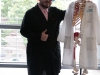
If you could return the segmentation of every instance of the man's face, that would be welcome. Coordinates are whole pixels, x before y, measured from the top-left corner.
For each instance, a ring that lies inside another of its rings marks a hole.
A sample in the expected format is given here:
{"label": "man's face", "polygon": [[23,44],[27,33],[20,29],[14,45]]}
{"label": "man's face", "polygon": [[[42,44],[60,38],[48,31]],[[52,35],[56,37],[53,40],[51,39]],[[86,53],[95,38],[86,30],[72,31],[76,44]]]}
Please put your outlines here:
{"label": "man's face", "polygon": [[38,0],[40,1],[40,5],[44,8],[47,8],[51,6],[52,2],[52,0]]}

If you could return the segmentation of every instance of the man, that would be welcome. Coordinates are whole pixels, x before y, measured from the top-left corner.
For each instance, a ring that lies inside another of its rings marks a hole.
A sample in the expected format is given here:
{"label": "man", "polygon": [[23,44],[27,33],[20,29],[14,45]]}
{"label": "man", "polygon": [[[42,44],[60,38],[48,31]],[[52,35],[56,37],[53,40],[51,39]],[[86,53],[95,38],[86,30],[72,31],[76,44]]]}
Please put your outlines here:
{"label": "man", "polygon": [[[34,7],[30,9],[26,12],[22,22],[22,26],[21,27],[20,32],[22,35],[22,36],[26,37],[28,41],[27,46],[27,59],[28,71],[29,75],[58,75],[60,71],[61,67],[61,63],[60,50],[60,44],[57,40],[57,38],[59,31],[59,26],[60,22],[64,19],[65,11],[60,10],[55,7],[50,7],[51,3],[52,5],[52,0],[39,0],[39,3]],[[48,13],[45,13],[46,12]]]}

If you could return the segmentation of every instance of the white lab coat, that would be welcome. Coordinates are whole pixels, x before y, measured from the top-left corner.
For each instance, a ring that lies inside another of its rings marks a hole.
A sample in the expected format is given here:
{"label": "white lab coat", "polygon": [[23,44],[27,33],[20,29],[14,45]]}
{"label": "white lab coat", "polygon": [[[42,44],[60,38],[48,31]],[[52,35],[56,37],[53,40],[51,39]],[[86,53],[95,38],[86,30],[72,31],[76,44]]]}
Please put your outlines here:
{"label": "white lab coat", "polygon": [[[81,44],[80,48],[79,61],[79,67],[81,68],[92,69],[96,69],[98,68],[97,63],[97,46],[100,45],[100,25],[98,13],[97,8],[95,3],[88,2],[90,3],[86,3],[86,4],[83,16],[81,27]],[[63,22],[62,27],[60,30],[60,32],[58,36],[58,39],[57,40],[61,42],[64,42],[63,60],[62,63],[64,65],[68,65],[72,66],[74,65],[73,62],[74,58],[73,60],[73,55],[74,41],[73,26],[73,15],[75,2],[72,2],[69,6],[69,7],[66,11],[65,17]]]}

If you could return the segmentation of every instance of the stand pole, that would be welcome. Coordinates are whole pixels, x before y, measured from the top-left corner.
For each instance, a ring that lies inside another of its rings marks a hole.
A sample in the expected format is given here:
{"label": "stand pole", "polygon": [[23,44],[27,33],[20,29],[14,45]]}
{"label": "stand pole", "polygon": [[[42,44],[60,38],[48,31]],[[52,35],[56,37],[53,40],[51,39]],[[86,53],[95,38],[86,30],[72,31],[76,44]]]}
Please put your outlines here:
{"label": "stand pole", "polygon": [[82,68],[80,68],[80,75],[82,75]]}

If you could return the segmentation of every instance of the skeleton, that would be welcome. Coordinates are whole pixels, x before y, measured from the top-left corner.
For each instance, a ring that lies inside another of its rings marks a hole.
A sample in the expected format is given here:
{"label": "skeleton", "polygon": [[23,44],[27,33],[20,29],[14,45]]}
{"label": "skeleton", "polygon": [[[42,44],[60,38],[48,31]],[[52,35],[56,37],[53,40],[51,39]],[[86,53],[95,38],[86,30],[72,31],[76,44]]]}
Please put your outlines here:
{"label": "skeleton", "polygon": [[[78,70],[76,66],[76,64],[75,51],[78,44],[80,47],[81,41],[80,42],[81,37],[81,33],[80,35],[81,27],[81,23],[84,11],[86,2],[92,2],[89,0],[79,0],[75,2],[74,14],[73,19],[74,35],[74,57],[73,55],[74,60],[74,64],[73,68],[74,66],[72,73],[73,71],[74,75],[77,75],[78,74]],[[84,75],[88,74],[88,73],[87,69],[84,69],[82,75]],[[78,29],[77,27],[78,25]],[[76,28],[77,28],[77,29],[76,30]]]}

